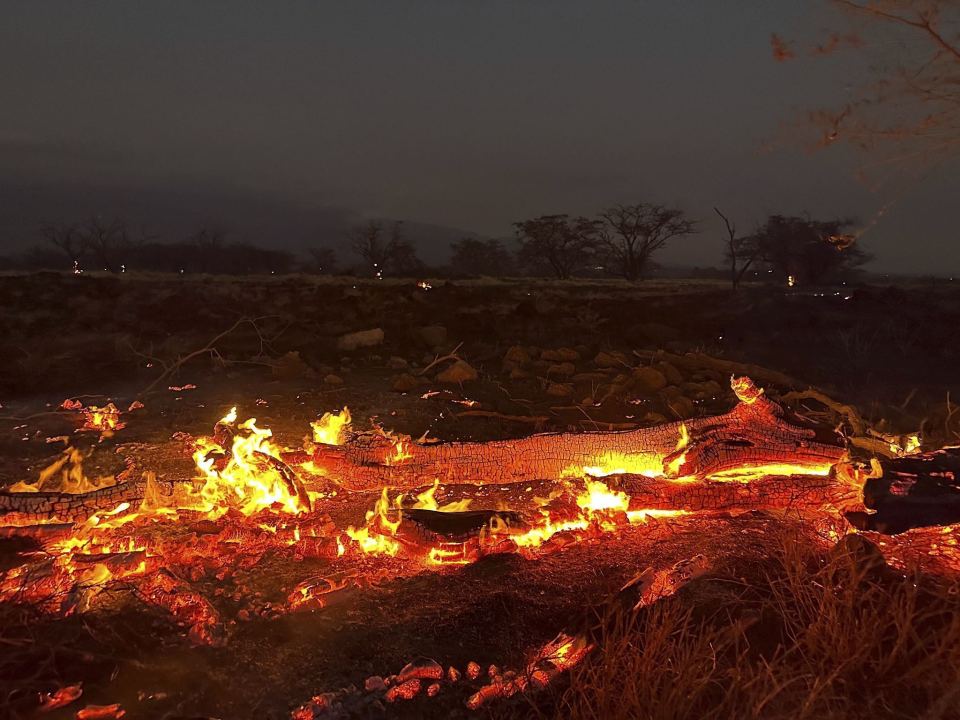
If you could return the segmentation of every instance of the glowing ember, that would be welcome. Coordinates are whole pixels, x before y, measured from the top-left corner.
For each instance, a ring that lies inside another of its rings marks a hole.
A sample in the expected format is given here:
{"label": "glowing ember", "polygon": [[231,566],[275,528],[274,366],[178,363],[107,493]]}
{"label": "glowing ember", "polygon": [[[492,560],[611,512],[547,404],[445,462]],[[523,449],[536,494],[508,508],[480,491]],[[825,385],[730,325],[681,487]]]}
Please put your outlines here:
{"label": "glowing ember", "polygon": [[112,402],[103,407],[91,406],[84,409],[85,422],[81,429],[95,431],[107,434],[123,428],[124,424],[120,420],[120,411]]}

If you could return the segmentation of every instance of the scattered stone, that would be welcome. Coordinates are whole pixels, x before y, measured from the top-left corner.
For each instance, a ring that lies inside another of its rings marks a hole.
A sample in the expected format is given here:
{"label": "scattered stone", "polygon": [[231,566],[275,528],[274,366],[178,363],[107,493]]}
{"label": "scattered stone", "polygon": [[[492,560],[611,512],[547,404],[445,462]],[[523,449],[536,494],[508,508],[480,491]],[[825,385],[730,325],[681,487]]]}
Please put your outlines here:
{"label": "scattered stone", "polygon": [[476,380],[478,376],[477,372],[473,367],[463,360],[458,360],[436,375],[436,380],[442,383],[455,384]]}
{"label": "scattered stone", "polygon": [[384,341],[384,332],[380,327],[375,329],[360,331],[346,334],[340,337],[337,341],[337,349],[349,352],[360,348],[378,346]]}
{"label": "scattered stone", "polygon": [[653,365],[666,377],[668,383],[672,385],[680,385],[684,380],[683,374],[673,365],[667,362],[660,362]]}
{"label": "scattered stone", "polygon": [[432,698],[439,694],[440,688],[440,683],[431,683],[427,688],[426,692],[427,696]]}
{"label": "scattered stone", "polygon": [[436,350],[441,348],[447,343],[447,328],[437,325],[420,327],[417,331],[420,338],[432,349]]}
{"label": "scattered stone", "polygon": [[617,351],[601,351],[594,357],[594,364],[602,368],[622,368],[629,365],[628,358],[624,353]]}
{"label": "scattered stone", "polygon": [[391,356],[387,362],[387,366],[389,369],[398,370],[406,369],[408,366],[408,362],[405,358],[397,356]]}
{"label": "scattered stone", "polygon": [[505,370],[510,370],[524,366],[530,363],[531,357],[527,350],[521,346],[517,345],[508,349],[503,360],[503,366]]}
{"label": "scattered stone", "polygon": [[689,382],[681,384],[681,388],[686,396],[699,400],[715,399],[723,393],[723,389],[720,384],[713,380],[709,380],[704,382]]}
{"label": "scattered stone", "polygon": [[331,373],[325,376],[323,380],[324,384],[332,386],[342,386],[344,383],[343,379],[339,376]]}
{"label": "scattered stone", "polygon": [[461,674],[459,670],[452,666],[450,666],[447,671],[447,678],[449,682],[454,683],[458,682],[461,676]]}
{"label": "scattered stone", "polygon": [[573,385],[569,383],[559,383],[549,382],[546,387],[545,391],[548,396],[565,398],[570,397],[573,393]]}
{"label": "scattered stone", "polygon": [[470,661],[467,665],[466,670],[467,679],[474,680],[478,679],[481,673],[481,667],[475,661]]}
{"label": "scattered stone", "polygon": [[656,369],[651,367],[639,367],[634,370],[632,374],[632,384],[637,390],[646,394],[651,395],[661,390],[667,386],[667,380],[663,373]]}
{"label": "scattered stone", "polygon": [[565,347],[561,347],[556,351],[559,361],[576,363],[581,357],[580,352],[574,349]]}
{"label": "scattered stone", "polygon": [[392,383],[392,389],[396,392],[409,392],[420,386],[420,379],[408,373],[403,373],[394,377]]}
{"label": "scattered stone", "polygon": [[382,691],[386,690],[387,686],[384,680],[381,676],[371,676],[365,679],[364,687],[367,692]]}
{"label": "scattered stone", "polygon": [[572,363],[566,362],[550,365],[547,369],[547,377],[556,376],[567,377],[572,376],[575,372],[575,367]]}

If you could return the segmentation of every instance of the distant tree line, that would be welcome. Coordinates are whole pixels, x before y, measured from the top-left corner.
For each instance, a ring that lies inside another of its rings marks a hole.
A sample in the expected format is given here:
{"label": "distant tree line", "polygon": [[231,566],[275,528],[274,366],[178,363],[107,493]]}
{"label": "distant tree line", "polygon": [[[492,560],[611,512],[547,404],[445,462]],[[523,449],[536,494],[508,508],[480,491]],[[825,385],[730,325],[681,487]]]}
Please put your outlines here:
{"label": "distant tree line", "polygon": [[[350,229],[343,240],[351,257],[341,258],[333,247],[318,245],[307,249],[304,255],[229,240],[225,231],[215,227],[202,227],[184,240],[162,242],[142,230],[134,231],[121,219],[104,220],[98,216],[80,224],[51,224],[41,229],[43,242],[17,257],[0,258],[0,269],[19,270],[47,269],[117,273],[136,271],[194,274],[282,274],[295,272],[383,277],[443,276],[462,277],[553,276],[562,280],[574,277],[619,277],[634,283],[655,270],[654,255],[668,244],[697,233],[700,227],[681,210],[653,203],[615,204],[590,217],[563,214],[545,215],[514,223],[515,236],[510,240],[469,237],[451,243],[451,258],[447,267],[426,267],[401,223],[370,221]],[[812,285],[846,280],[871,258],[857,246],[850,220],[829,220],[773,215],[751,233],[739,233],[735,223],[715,207],[723,225],[727,276],[735,289],[745,280],[763,279],[788,284]],[[723,271],[703,270],[700,276],[719,276]]]}

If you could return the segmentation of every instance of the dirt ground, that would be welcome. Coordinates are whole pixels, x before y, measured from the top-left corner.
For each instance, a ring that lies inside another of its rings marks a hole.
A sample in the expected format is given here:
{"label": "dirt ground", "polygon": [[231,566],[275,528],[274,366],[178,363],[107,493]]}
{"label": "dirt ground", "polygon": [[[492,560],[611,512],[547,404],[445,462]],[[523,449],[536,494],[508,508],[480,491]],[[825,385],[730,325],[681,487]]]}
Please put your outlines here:
{"label": "dirt ground", "polygon": [[[0,277],[0,487],[35,478],[63,448],[47,439],[64,436],[90,456],[83,467],[89,475],[119,473],[128,457],[167,480],[189,479],[194,466],[172,435],[204,436],[231,406],[273,432],[282,445],[297,446],[319,414],[349,406],[359,428],[379,425],[411,435],[460,440],[518,437],[537,431],[634,427],[726,411],[733,403],[726,361],[750,365],[772,396],[814,385],[855,406],[874,424],[899,433],[925,428],[924,440],[941,445],[956,431],[947,398],[956,397],[960,292],[954,285],[838,288],[790,293],[757,286],[732,294],[725,285],[703,282],[436,282],[364,281],[299,277],[256,279],[38,275]],[[3,640],[20,654],[12,674],[25,687],[84,681],[84,702],[121,704],[133,718],[281,718],[318,692],[362,684],[369,675],[390,675],[419,655],[461,668],[469,661],[521,667],[530,652],[562,631],[583,626],[592,608],[606,601],[628,579],[647,567],[666,567],[701,551],[708,532],[712,559],[735,574],[762,560],[770,515],[649,521],[598,541],[581,542],[534,560],[499,554],[468,566],[425,570],[421,563],[395,558],[364,558],[336,565],[336,571],[359,574],[371,582],[333,594],[329,606],[317,612],[238,614],[238,609],[278,603],[300,579],[332,571],[330,560],[271,557],[238,573],[233,585],[259,594],[238,601],[209,581],[204,588],[228,621],[229,641],[222,647],[193,647],[166,614],[125,598],[94,613],[62,619],[35,618],[26,610],[5,606]],[[145,407],[123,415],[127,426],[108,439],[77,432],[77,415],[58,409],[67,398],[98,405],[111,401],[124,411],[136,399]],[[394,717],[466,717],[464,688],[369,712]],[[376,495],[342,493],[323,506],[338,527],[360,523]],[[24,546],[0,539],[0,569],[15,566]],[[453,361],[433,362],[454,351],[477,375],[442,377]],[[509,505],[514,488],[492,488],[477,504]],[[350,334],[378,329],[369,346],[351,348]],[[457,499],[457,489],[441,488],[438,500]],[[73,717],[74,707],[44,717]]]}

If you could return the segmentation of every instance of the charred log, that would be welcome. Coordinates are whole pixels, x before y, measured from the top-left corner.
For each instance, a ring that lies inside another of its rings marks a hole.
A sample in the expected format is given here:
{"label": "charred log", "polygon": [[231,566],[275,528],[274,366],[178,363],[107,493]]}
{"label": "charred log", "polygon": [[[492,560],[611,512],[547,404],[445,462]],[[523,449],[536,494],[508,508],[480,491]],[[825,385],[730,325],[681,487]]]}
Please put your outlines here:
{"label": "charred log", "polygon": [[845,453],[842,438],[834,432],[820,429],[789,413],[758,391],[746,377],[731,380],[741,402],[725,415],[626,431],[538,434],[523,439],[477,443],[452,442],[424,445],[412,443],[399,455],[394,440],[378,435],[362,435],[342,446],[320,445],[310,459],[330,477],[351,490],[367,490],[385,487],[410,489],[426,485],[438,478],[441,483],[506,484],[537,479],[555,479],[570,471],[611,462],[623,462],[629,467],[642,467],[674,477],[704,478],[717,473],[751,467],[783,465],[825,471]]}
{"label": "charred log", "polygon": [[830,475],[759,476],[747,482],[708,479],[697,482],[677,482],[666,478],[637,475],[610,476],[604,479],[610,486],[621,490],[630,496],[630,510],[655,509],[695,512],[725,512],[770,509],[809,511],[857,512],[864,509],[859,488]]}
{"label": "charred log", "polygon": [[82,520],[99,511],[111,509],[124,502],[137,503],[143,499],[146,489],[146,480],[134,480],[80,494],[38,492],[32,493],[0,493],[0,517],[5,525],[24,525],[54,521],[65,522]]}
{"label": "charred log", "polygon": [[864,502],[870,512],[848,516],[850,520],[859,529],[876,531],[887,534],[896,534],[915,528],[952,525],[960,522],[960,447],[952,447],[930,452],[889,459],[881,461],[882,476],[866,480],[863,491]]}

